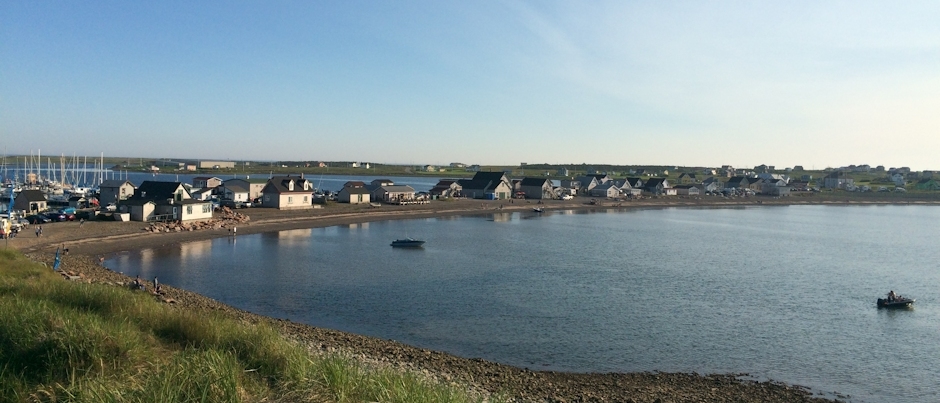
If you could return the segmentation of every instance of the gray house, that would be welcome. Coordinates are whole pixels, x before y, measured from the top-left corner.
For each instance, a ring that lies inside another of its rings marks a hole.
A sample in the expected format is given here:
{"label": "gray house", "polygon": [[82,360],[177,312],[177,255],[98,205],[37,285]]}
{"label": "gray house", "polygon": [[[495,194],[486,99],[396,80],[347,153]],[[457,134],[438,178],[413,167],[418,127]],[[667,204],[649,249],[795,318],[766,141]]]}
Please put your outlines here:
{"label": "gray house", "polygon": [[477,172],[472,179],[466,180],[459,180],[458,183],[462,189],[462,195],[469,198],[480,199],[493,199],[500,200],[512,198],[512,186],[510,181],[503,172]]}
{"label": "gray house", "polygon": [[544,178],[525,178],[520,181],[519,190],[524,193],[526,199],[551,199],[555,197],[551,180]]}
{"label": "gray house", "polygon": [[134,195],[135,187],[132,183],[126,180],[106,180],[99,185],[99,203],[105,205],[112,203],[118,204]]}

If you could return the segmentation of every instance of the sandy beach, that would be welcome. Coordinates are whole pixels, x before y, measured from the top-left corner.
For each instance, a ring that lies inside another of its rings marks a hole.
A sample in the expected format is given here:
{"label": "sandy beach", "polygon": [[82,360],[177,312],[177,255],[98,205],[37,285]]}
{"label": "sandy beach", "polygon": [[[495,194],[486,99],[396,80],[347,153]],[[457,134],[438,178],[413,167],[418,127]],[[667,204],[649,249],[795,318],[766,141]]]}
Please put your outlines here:
{"label": "sandy beach", "polygon": [[[447,383],[457,383],[481,392],[506,394],[516,401],[537,402],[569,402],[588,401],[611,402],[793,402],[829,401],[840,396],[828,396],[824,399],[799,386],[740,379],[738,374],[629,373],[589,374],[536,371],[502,365],[480,359],[459,357],[384,340],[265,317],[239,310],[192,292],[166,287],[165,299],[181,309],[218,311],[247,321],[271,323],[288,337],[303,343],[313,351],[335,352],[355,357],[369,364],[395,367],[418,372]],[[672,198],[626,201],[605,201],[592,204],[585,197],[569,201],[490,201],[470,200],[440,201],[425,205],[376,207],[338,204],[331,204],[324,208],[300,211],[281,211],[257,208],[236,210],[247,217],[247,221],[225,220],[214,222],[210,230],[171,229],[167,232],[153,232],[149,224],[138,222],[113,222],[99,221],[54,223],[43,225],[43,235],[36,237],[33,225],[14,239],[0,241],[36,259],[51,265],[56,249],[69,250],[62,258],[62,269],[77,277],[77,281],[121,285],[131,281],[128,277],[102,267],[98,262],[106,256],[123,251],[229,236],[237,229],[237,236],[290,229],[322,227],[382,220],[482,213],[522,211],[538,206],[548,209],[617,209],[683,207],[726,207],[748,205],[821,204],[810,198],[770,199],[684,199]]]}

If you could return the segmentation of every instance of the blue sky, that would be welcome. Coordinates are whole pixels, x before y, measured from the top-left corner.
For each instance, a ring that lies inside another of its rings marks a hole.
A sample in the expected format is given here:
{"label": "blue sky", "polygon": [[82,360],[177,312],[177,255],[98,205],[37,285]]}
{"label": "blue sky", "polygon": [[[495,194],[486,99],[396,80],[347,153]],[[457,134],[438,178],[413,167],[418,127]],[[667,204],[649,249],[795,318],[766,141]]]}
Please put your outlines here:
{"label": "blue sky", "polygon": [[0,125],[5,154],[88,155],[221,159],[363,161],[413,164],[461,162],[474,164],[563,163],[708,166],[803,165],[807,168],[861,164],[940,169],[940,1],[873,2],[855,1],[757,2],[495,1],[471,2],[417,1],[55,2],[0,2]]}

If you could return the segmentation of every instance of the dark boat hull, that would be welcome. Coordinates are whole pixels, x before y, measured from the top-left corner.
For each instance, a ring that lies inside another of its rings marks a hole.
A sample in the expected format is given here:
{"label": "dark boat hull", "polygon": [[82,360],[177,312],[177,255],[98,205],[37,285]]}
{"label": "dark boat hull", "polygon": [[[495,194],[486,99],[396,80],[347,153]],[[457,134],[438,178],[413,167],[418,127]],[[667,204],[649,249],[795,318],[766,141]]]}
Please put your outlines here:
{"label": "dark boat hull", "polygon": [[394,247],[413,248],[422,247],[425,241],[409,239],[403,240],[396,240],[391,243],[391,246]]}
{"label": "dark boat hull", "polygon": [[877,299],[877,306],[880,308],[910,308],[915,301],[916,300],[910,299],[903,299],[892,301],[882,298]]}

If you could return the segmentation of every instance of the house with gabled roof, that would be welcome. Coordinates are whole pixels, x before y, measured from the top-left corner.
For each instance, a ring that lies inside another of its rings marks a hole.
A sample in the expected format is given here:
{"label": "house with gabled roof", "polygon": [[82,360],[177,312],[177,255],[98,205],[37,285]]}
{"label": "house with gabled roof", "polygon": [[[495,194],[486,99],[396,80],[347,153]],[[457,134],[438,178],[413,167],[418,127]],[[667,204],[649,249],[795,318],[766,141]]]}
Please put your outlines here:
{"label": "house with gabled roof", "polygon": [[407,185],[390,185],[386,186],[380,186],[372,190],[370,196],[371,200],[385,202],[385,203],[396,204],[414,201],[415,199],[415,189]]}
{"label": "house with gabled roof", "polygon": [[351,185],[347,181],[347,186],[344,186],[339,192],[337,197],[339,202],[354,204],[367,204],[371,202],[371,192],[362,184],[361,186]]}
{"label": "house with gabled roof", "polygon": [[521,180],[519,184],[519,191],[523,193],[526,199],[551,199],[555,198],[555,194],[553,191],[552,181],[546,178],[532,177],[526,177]]}
{"label": "house with gabled roof", "polygon": [[111,203],[119,204],[122,201],[134,195],[135,186],[129,180],[122,180],[112,179],[103,181],[99,186],[99,194],[98,201],[104,205]]}
{"label": "house with gabled roof", "polygon": [[702,190],[706,192],[714,192],[719,190],[723,188],[723,184],[719,178],[713,176],[708,178],[702,182]]}
{"label": "house with gabled roof", "polygon": [[184,185],[180,182],[144,181],[135,191],[134,195],[121,203],[118,211],[129,213],[132,220],[141,221],[163,220],[168,221],[187,221],[212,219],[212,202],[194,199]]}
{"label": "house with gabled roof", "polygon": [[[249,200],[254,200],[260,198],[262,194],[262,191],[267,184],[269,178],[257,177],[252,178],[251,176],[244,178],[236,178],[225,180],[222,186],[235,185],[248,191],[248,196]],[[221,192],[224,193],[224,188]]]}
{"label": "house with gabled roof", "polygon": [[676,195],[683,196],[699,196],[702,192],[701,185],[695,184],[680,184],[682,185],[677,185],[673,188],[676,190]]}
{"label": "house with gabled roof", "polygon": [[740,188],[747,188],[750,183],[747,177],[743,176],[732,176],[726,182],[724,187],[733,189]]}
{"label": "house with gabled roof", "polygon": [[463,196],[476,199],[489,199],[502,200],[512,198],[512,186],[510,181],[504,172],[496,172],[478,171],[472,179],[457,181],[462,188],[461,192]]}
{"label": "house with gabled roof", "polygon": [[44,193],[39,190],[22,190],[15,197],[13,206],[13,210],[22,211],[26,214],[32,214],[42,212],[48,209],[47,200]]}
{"label": "house with gabled roof", "polygon": [[591,197],[596,197],[615,198],[620,196],[620,188],[612,181],[608,181],[592,188],[589,193]]}
{"label": "house with gabled roof", "polygon": [[637,189],[642,189],[645,183],[642,178],[636,177],[629,177],[624,179],[624,185],[620,186],[625,189],[628,184],[630,188]]}
{"label": "house with gabled roof", "polygon": [[220,188],[222,192],[222,199],[227,200],[231,200],[235,202],[249,202],[254,199],[250,199],[250,192],[239,183],[227,183]]}
{"label": "house with gabled roof", "polygon": [[580,194],[590,195],[590,191],[597,186],[601,184],[596,177],[592,175],[586,175],[575,178],[580,184],[581,186],[579,190]]}
{"label": "house with gabled roof", "polygon": [[684,172],[680,174],[678,179],[680,183],[686,184],[691,183],[697,183],[698,181],[695,173],[686,173]]}
{"label": "house with gabled roof", "polygon": [[195,188],[215,188],[222,185],[223,181],[217,177],[213,177],[202,176],[198,177],[194,177],[192,180],[192,186]]}
{"label": "house with gabled roof", "polygon": [[431,189],[430,189],[429,193],[431,196],[444,197],[456,197],[460,196],[462,188],[460,185],[458,180],[454,179],[442,179]]}
{"label": "house with gabled roof", "polygon": [[262,191],[261,202],[261,206],[284,210],[305,209],[313,209],[312,199],[313,187],[311,183],[306,178],[287,175],[289,176],[275,176],[269,179]]}
{"label": "house with gabled roof", "polygon": [[666,178],[658,178],[654,177],[648,179],[643,186],[643,190],[653,195],[661,195],[666,193],[664,189],[671,188]]}

